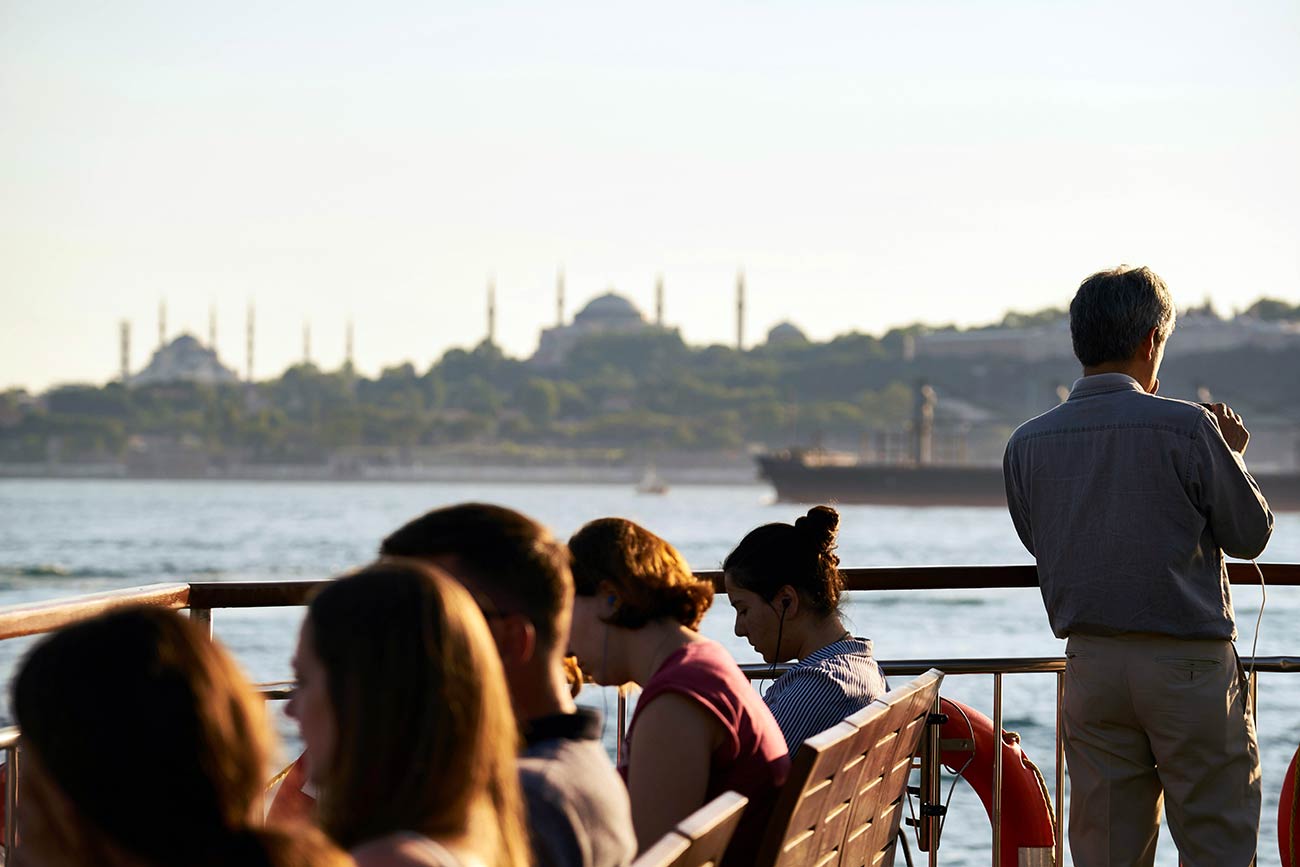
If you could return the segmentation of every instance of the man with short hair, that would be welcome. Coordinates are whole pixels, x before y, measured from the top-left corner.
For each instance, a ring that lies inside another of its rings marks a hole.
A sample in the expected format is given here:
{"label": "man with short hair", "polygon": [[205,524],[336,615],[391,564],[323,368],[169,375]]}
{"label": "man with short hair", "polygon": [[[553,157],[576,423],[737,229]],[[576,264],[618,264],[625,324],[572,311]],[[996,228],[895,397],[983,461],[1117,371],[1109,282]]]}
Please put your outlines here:
{"label": "man with short hair", "polygon": [[470,591],[484,612],[501,657],[511,699],[525,742],[520,758],[520,777],[537,867],[623,867],[637,854],[627,790],[611,763],[600,740],[602,724],[599,712],[575,706],[566,675],[564,657],[568,642],[574,590],[568,550],[542,526],[516,511],[493,505],[470,503],[433,510],[401,527],[382,542],[380,555],[412,557],[434,564],[462,583]]}
{"label": "man with short hair", "polygon": [[1018,534],[1037,562],[1040,587],[1053,632],[1067,641],[1063,704],[1066,761],[1071,780],[1069,842],[1076,867],[1153,864],[1162,798],[1181,861],[1189,867],[1245,867],[1256,854],[1260,808],[1259,756],[1246,679],[1232,642],[1236,633],[1224,554],[1249,559],[1260,555],[1272,533],[1273,515],[1242,459],[1249,436],[1238,415],[1222,403],[1209,406],[1157,397],[1158,373],[1176,314],[1165,283],[1148,268],[1119,268],[1094,274],[1082,283],[1070,306],[1071,337],[1084,371],[1065,402],[1015,430],[1003,459],[1008,506]]}

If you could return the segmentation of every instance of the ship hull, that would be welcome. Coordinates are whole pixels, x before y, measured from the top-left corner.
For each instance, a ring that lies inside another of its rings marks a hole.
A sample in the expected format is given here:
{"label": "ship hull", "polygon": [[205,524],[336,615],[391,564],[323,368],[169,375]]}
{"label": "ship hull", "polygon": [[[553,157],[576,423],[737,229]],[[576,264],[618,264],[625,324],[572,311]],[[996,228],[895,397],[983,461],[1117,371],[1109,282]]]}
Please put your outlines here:
{"label": "ship hull", "polygon": [[[808,463],[798,457],[771,453],[757,457],[760,475],[772,485],[779,501],[798,503],[829,503],[919,506],[1006,506],[1005,489],[1001,468],[996,466],[890,465],[869,464],[821,465]],[[1300,474],[1258,474],[1257,481],[1273,511],[1300,511]]]}

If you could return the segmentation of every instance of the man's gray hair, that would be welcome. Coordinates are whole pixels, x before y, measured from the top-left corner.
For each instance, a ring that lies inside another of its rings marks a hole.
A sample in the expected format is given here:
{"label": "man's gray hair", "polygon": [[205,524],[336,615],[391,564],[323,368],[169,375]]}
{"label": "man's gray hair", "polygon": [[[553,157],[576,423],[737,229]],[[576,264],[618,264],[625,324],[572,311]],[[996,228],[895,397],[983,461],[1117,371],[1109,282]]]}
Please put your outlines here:
{"label": "man's gray hair", "polygon": [[1080,286],[1069,308],[1071,336],[1075,355],[1086,368],[1131,359],[1150,330],[1156,328],[1158,342],[1166,341],[1174,329],[1176,313],[1172,298],[1163,280],[1147,267],[1122,266],[1089,276]]}

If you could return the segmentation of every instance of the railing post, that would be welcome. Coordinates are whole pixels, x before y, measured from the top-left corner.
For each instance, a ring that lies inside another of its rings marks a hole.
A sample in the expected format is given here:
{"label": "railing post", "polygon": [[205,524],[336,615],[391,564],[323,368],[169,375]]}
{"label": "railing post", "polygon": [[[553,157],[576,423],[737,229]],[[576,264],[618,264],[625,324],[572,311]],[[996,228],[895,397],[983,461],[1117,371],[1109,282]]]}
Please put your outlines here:
{"label": "railing post", "polygon": [[4,828],[5,861],[9,861],[16,839],[16,812],[18,801],[18,775],[19,771],[18,756],[18,749],[16,745],[8,747],[5,751],[6,761],[6,774],[4,798],[6,810]]}
{"label": "railing post", "polygon": [[1058,867],[1064,867],[1064,848],[1063,831],[1065,822],[1063,814],[1063,796],[1065,776],[1063,718],[1064,672],[1056,672],[1056,726],[1055,749],[1056,782],[1054,828],[1055,838],[1055,857],[1054,864]]}
{"label": "railing post", "polygon": [[994,713],[993,726],[994,744],[993,804],[991,820],[993,833],[992,850],[992,867],[1000,867],[1001,863],[1002,794],[1003,786],[1003,766],[1002,733],[1003,727],[1002,684],[1003,674],[994,673]]}
{"label": "railing post", "polygon": [[208,639],[212,639],[212,610],[209,608],[189,608],[189,616],[192,622],[198,625]]}
{"label": "railing post", "polygon": [[617,716],[616,739],[616,749],[615,756],[617,765],[621,766],[623,762],[627,719],[627,710],[626,685],[618,685],[617,690]]}
{"label": "railing post", "polygon": [[[923,794],[921,799],[923,807],[920,822],[920,848],[927,851],[930,867],[937,867],[939,860],[938,850],[940,842],[941,817],[932,815],[924,809],[924,805],[939,805],[942,800],[942,794],[940,774],[941,750],[941,737],[940,724],[927,725],[922,756],[922,772]],[[941,697],[937,693],[930,713],[938,715],[942,712]]]}

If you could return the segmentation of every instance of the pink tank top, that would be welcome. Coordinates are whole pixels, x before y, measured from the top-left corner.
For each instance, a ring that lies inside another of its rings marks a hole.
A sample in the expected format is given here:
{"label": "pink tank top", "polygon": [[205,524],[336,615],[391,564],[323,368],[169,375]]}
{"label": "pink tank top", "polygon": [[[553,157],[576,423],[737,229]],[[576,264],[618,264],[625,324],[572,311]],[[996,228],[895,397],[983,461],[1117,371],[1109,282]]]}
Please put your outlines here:
{"label": "pink tank top", "polygon": [[[790,765],[785,738],[766,704],[725,649],[713,641],[692,642],[669,656],[644,686],[626,736],[623,773],[626,778],[632,736],[640,713],[658,696],[674,692],[698,703],[721,724],[724,739],[712,755],[705,802],[730,789],[751,799],[723,860],[724,865],[752,864],[779,789],[789,773]],[[667,762],[672,757],[656,757]]]}

